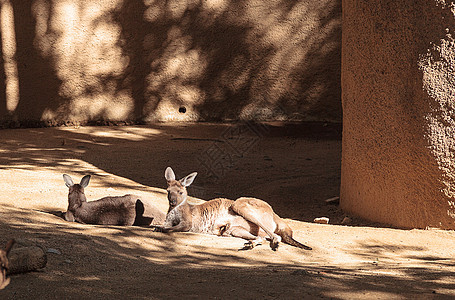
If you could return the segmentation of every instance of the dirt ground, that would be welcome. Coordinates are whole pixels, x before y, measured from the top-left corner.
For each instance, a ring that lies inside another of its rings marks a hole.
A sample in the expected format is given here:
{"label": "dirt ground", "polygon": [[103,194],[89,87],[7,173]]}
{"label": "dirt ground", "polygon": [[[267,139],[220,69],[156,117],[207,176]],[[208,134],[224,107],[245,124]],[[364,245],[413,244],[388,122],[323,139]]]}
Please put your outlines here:
{"label": "dirt ground", "polygon": [[[369,223],[353,218],[351,225],[340,225],[345,215],[335,204],[327,205],[324,200],[339,195],[341,148],[339,125],[324,124],[284,125],[233,124],[225,125],[201,124],[159,124],[150,126],[72,127],[0,130],[0,225],[0,243],[4,245],[9,238],[35,243],[47,250],[48,265],[40,271],[11,276],[11,284],[0,292],[0,299],[173,299],[177,298],[266,299],[284,298],[379,299],[440,299],[455,297],[455,232],[439,230],[403,230]],[[92,174],[92,179],[86,193],[89,201],[105,196],[132,193],[154,198],[159,208],[167,210],[164,171],[170,165],[179,178],[197,170],[198,176],[189,191],[190,195],[206,200],[220,196],[234,199],[240,196],[254,196],[269,202],[278,214],[289,221],[296,239],[312,247],[312,252],[282,244],[276,253],[265,244],[249,251],[238,251],[244,244],[240,239],[185,233],[165,234],[138,227],[96,226],[65,222],[59,215],[67,206],[67,189],[62,178],[63,173],[70,174],[77,183],[84,174]],[[313,218],[329,216],[331,225],[313,224]]]}

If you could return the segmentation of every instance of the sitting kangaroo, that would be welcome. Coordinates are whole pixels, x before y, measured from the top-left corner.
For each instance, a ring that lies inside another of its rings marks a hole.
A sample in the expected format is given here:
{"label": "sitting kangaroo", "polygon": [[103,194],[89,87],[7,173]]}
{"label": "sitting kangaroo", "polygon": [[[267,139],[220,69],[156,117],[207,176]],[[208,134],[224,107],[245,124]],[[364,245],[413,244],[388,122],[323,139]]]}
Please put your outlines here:
{"label": "sitting kangaroo", "polygon": [[65,220],[72,222],[76,221],[81,223],[105,225],[124,225],[129,226],[133,225],[142,226],[147,226],[159,224],[163,224],[165,219],[165,214],[156,208],[151,202],[146,200],[139,196],[129,194],[124,196],[106,197],[93,201],[87,202],[84,190],[88,185],[90,180],[90,175],[84,176],[79,184],[74,184],[70,176],[64,173],[63,177],[66,185],[69,189],[68,200],[68,208],[65,214]]}
{"label": "sitting kangaroo", "polygon": [[166,232],[185,231],[210,234],[224,236],[230,236],[242,238],[248,240],[243,249],[251,249],[257,245],[262,243],[265,239],[269,239],[272,250],[276,250],[279,246],[279,242],[282,241],[290,245],[308,250],[311,250],[311,248],[298,242],[292,238],[292,230],[285,221],[275,214],[271,206],[262,200],[253,198],[240,198],[235,201],[227,199],[221,198],[214,199],[198,205],[192,205],[187,202],[187,192],[186,188],[193,182],[197,174],[196,172],[192,173],[185,177],[179,180],[175,180],[175,175],[172,169],[168,167],[165,172],[165,176],[168,186],[167,190],[168,194],[169,207],[164,226],[156,226],[157,229]]}

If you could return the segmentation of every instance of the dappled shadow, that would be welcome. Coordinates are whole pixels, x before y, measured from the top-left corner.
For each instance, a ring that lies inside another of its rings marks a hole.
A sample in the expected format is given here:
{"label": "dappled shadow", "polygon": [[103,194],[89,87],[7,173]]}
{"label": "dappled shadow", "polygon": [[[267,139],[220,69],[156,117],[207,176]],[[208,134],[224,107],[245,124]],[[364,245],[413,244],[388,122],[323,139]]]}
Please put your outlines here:
{"label": "dappled shadow", "polygon": [[[139,1],[65,2],[50,0],[27,2],[5,0],[0,3],[11,3],[17,51],[15,61],[18,68],[18,106],[11,116],[14,126],[71,123],[113,120],[230,120],[246,118],[339,120],[339,68],[341,4],[332,2],[276,1],[272,3],[217,1],[163,1],[147,2]],[[339,176],[339,129],[332,144],[325,134],[311,126],[298,125],[287,135],[285,145],[267,145],[260,136],[248,151],[239,152],[236,148],[207,167],[201,165],[210,159],[205,155],[214,149],[211,139],[220,139],[223,146],[231,146],[223,132],[227,127],[220,126],[210,131],[209,139],[195,126],[173,128],[168,128],[165,134],[147,135],[137,140],[117,136],[112,132],[124,129],[113,129],[108,137],[75,130],[62,133],[57,129],[49,132],[54,136],[40,140],[44,135],[38,130],[26,140],[12,133],[2,141],[1,168],[32,170],[36,168],[70,170],[81,175],[98,168],[148,186],[163,187],[162,171],[171,164],[182,177],[193,170],[201,173],[189,193],[205,199],[223,196],[234,198],[247,195],[260,197],[272,204],[280,215],[297,219],[312,220],[316,213],[303,210],[288,209],[297,201],[315,202],[338,194]],[[317,153],[302,141],[310,138],[327,149]],[[296,155],[290,160],[274,152],[283,147],[292,149]],[[319,181],[333,182],[330,189],[313,192],[315,184]],[[225,178],[244,173],[243,180],[227,184]],[[270,125],[270,137],[275,138],[284,132]],[[271,191],[269,175],[282,183]],[[190,132],[195,139],[190,150],[186,139]],[[152,150],[137,152],[140,143],[144,143]],[[327,107],[324,116],[316,116],[318,107]],[[304,169],[309,166],[322,168],[310,174]],[[108,174],[99,174],[103,183],[108,184]],[[293,195],[283,200],[282,193],[291,190]],[[326,166],[330,168],[330,175],[323,174]],[[0,86],[4,88],[7,80],[3,77]],[[328,151],[335,159],[325,157]],[[249,156],[256,160],[245,163]],[[211,172],[218,172],[217,176],[209,176]],[[105,155],[114,150],[116,155]],[[273,170],[270,175],[264,169]],[[183,106],[182,113],[176,113]]]}
{"label": "dappled shadow", "polygon": [[[123,87],[130,87],[132,96],[134,100],[134,119],[140,122],[146,121],[147,113],[155,111],[159,102],[157,94],[147,92],[147,75],[150,71],[150,54],[148,49],[145,44],[147,33],[151,30],[144,19],[144,14],[146,7],[142,1],[123,1],[122,7],[117,10],[113,13],[113,17],[121,26],[121,35],[120,40],[127,41],[121,44],[123,51],[129,58],[129,63],[123,75],[119,81],[119,85]],[[156,54],[157,50],[152,53]]]}
{"label": "dappled shadow", "polygon": [[[9,24],[14,27],[16,47],[15,60],[16,58],[19,100],[14,111],[8,113],[5,126],[33,126],[37,124],[41,119],[45,110],[56,110],[69,99],[58,93],[62,82],[58,77],[54,60],[51,56],[44,55],[40,50],[36,48],[35,39],[38,25],[33,12],[33,1],[11,1],[12,7],[14,14],[13,16],[14,24]],[[56,37],[61,34],[58,32],[48,32]],[[5,120],[4,115],[1,119]],[[0,85],[4,85],[2,81]]]}
{"label": "dappled shadow", "polygon": [[[243,119],[279,119],[314,120],[321,116],[328,120],[340,120],[340,78],[341,3],[334,4],[330,2],[317,4],[303,3],[299,1],[253,5],[246,1],[242,2],[220,1],[217,7],[207,3],[190,1],[176,5],[170,1],[153,2],[146,6],[136,3],[125,4],[119,11],[124,36],[142,38],[144,42],[138,45],[136,52],[144,53],[141,63],[152,66],[146,77],[146,93],[148,101],[144,114],[153,119],[194,120],[198,119],[211,121]],[[140,20],[135,27],[127,25],[130,16]],[[185,112],[176,113],[183,105]],[[136,72],[138,66],[130,65]],[[144,83],[143,75],[138,82]]]}
{"label": "dappled shadow", "polygon": [[[6,100],[7,102],[6,91],[6,81],[5,72],[4,68],[5,64],[4,60],[3,55],[0,55],[0,116],[4,116],[7,115],[7,109],[6,104],[7,106]],[[3,52],[3,47],[1,41],[0,43],[0,54],[4,53]],[[0,42],[2,39],[2,33],[0,30]]]}
{"label": "dappled shadow", "polygon": [[[380,267],[385,264],[392,264],[396,263],[396,269],[402,269],[396,259],[404,257],[407,261],[408,266],[412,266],[405,272],[413,272],[417,270],[428,268],[433,268],[437,269],[443,266],[446,267],[455,267],[455,260],[452,256],[448,255],[445,257],[438,256],[434,254],[427,254],[428,246],[422,245],[417,246],[415,245],[410,246],[397,243],[392,244],[383,242],[371,241],[364,241],[359,243],[358,247],[353,247],[351,251],[357,256],[367,260],[370,259],[370,262]],[[448,245],[452,243],[452,241],[448,241]]]}
{"label": "dappled shadow", "polygon": [[[233,199],[243,196],[252,196],[264,199],[272,205],[277,213],[283,217],[309,221],[323,214],[340,217],[335,206],[327,206],[322,200],[338,195],[341,152],[337,129],[332,133],[330,127],[319,126],[319,131],[324,139],[313,139],[316,126],[307,131],[306,125],[288,127],[270,126],[264,136],[255,136],[255,143],[240,155],[236,152],[229,156],[219,157],[214,162],[208,154],[214,146],[230,147],[232,141],[223,136],[223,132],[232,128],[236,129],[236,125],[215,125],[203,124],[174,126],[159,125],[136,127],[97,127],[32,129],[6,130],[1,132],[0,151],[0,169],[35,170],[51,170],[70,174],[78,180],[85,174],[94,174],[92,183],[102,187],[125,188],[132,190],[144,190],[144,186],[159,188],[165,188],[164,171],[168,166],[173,167],[179,179],[194,171],[200,172],[195,182],[189,189],[189,195],[207,200],[221,196]],[[130,185],[116,181],[112,182],[111,174],[133,180]],[[288,156],[281,156],[283,147],[287,148]],[[215,171],[219,177],[213,177],[211,171]],[[203,162],[210,163],[207,170]],[[243,139],[251,139],[248,134]]]}
{"label": "dappled shadow", "polygon": [[[341,1],[278,1],[266,2],[221,0],[217,1],[145,1],[62,2],[51,0],[28,2],[3,0],[4,5],[12,4],[13,22],[7,25],[17,33],[10,40],[17,47],[11,58],[19,71],[10,78],[18,81],[18,86],[14,86],[19,97],[17,107],[10,112],[1,111],[0,119],[4,124],[9,118],[16,121],[5,126],[28,126],[105,121],[132,121],[137,122],[163,120],[202,121],[225,121],[243,119],[264,120],[308,120],[341,121],[340,81],[341,57]],[[8,79],[0,77],[1,90],[5,88]],[[8,101],[2,91],[2,102]]]}
{"label": "dappled shadow", "polygon": [[[48,264],[44,271],[12,276],[12,282],[0,295],[6,298],[20,298],[29,296],[30,288],[38,284],[52,289],[34,289],[34,296],[40,298],[65,298],[109,297],[119,299],[127,296],[135,298],[172,298],[184,295],[191,298],[205,296],[225,298],[228,293],[231,298],[292,298],[318,297],[336,299],[350,299],[358,297],[377,298],[447,296],[453,296],[455,284],[452,271],[446,265],[441,270],[437,263],[447,258],[434,256],[435,265],[426,264],[426,257],[420,265],[386,264],[384,259],[391,252],[423,251],[423,247],[408,247],[396,244],[385,245],[384,250],[380,250],[379,244],[365,243],[344,251],[351,255],[373,255],[378,257],[379,265],[368,267],[360,263],[343,266],[326,263],[315,263],[314,259],[299,258],[299,250],[284,248],[275,253],[269,249],[259,248],[246,252],[236,250],[236,245],[242,244],[240,240],[191,234],[170,234],[156,233],[144,228],[108,226],[92,226],[65,222],[55,217],[44,216],[34,211],[1,206],[0,234],[4,240],[13,237],[19,240],[23,239],[37,243],[45,248],[57,249],[61,254],[48,253]],[[204,246],[204,241],[215,240],[223,240],[220,244],[222,251]],[[296,253],[291,258],[281,255],[291,250]]]}

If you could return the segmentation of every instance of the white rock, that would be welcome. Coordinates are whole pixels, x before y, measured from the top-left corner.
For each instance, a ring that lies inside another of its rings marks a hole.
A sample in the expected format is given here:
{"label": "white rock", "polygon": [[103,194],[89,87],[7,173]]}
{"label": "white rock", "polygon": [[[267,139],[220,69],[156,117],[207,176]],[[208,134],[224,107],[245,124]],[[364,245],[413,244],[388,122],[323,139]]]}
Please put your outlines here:
{"label": "white rock", "polygon": [[324,224],[328,224],[329,222],[329,218],[327,217],[318,217],[320,218],[315,218],[314,221],[315,223]]}

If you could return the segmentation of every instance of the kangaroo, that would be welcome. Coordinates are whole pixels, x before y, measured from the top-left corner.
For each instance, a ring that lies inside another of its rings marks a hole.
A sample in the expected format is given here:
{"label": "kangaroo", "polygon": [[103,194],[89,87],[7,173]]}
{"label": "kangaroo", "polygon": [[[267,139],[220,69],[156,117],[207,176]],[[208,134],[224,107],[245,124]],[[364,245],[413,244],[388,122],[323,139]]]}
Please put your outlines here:
{"label": "kangaroo", "polygon": [[123,196],[109,197],[105,197],[98,200],[87,202],[84,190],[88,185],[90,180],[90,175],[87,175],[82,178],[80,184],[74,184],[70,176],[65,173],[63,176],[65,184],[69,188],[68,201],[68,209],[64,216],[65,220],[72,222],[77,222],[89,224],[108,225],[117,225],[132,226],[130,225],[145,226],[163,224],[165,219],[165,214],[156,208],[151,202],[146,200],[139,196],[128,194]]}
{"label": "kangaroo", "polygon": [[260,244],[267,239],[270,240],[270,248],[276,251],[281,241],[293,246],[308,250],[313,249],[298,242],[292,238],[292,230],[287,223],[276,214],[270,205],[259,199],[242,197],[235,201],[223,198],[217,198],[198,205],[192,205],[187,202],[187,188],[194,180],[197,175],[196,171],[179,180],[175,180],[175,175],[172,169],[168,167],[165,172],[165,177],[168,186],[167,188],[169,205],[169,209],[163,226],[157,226],[157,229],[163,232],[171,232],[184,231],[209,234],[223,236],[239,237],[248,241],[243,249],[251,249]]}
{"label": "kangaroo", "polygon": [[10,240],[9,240],[5,247],[5,249],[0,249],[0,290],[3,289],[9,284],[10,280],[9,278],[6,278],[6,274],[8,270],[9,266],[9,262],[7,256],[16,240],[12,239]]}

